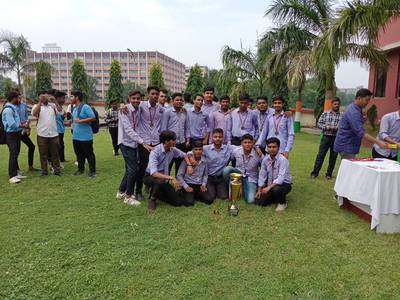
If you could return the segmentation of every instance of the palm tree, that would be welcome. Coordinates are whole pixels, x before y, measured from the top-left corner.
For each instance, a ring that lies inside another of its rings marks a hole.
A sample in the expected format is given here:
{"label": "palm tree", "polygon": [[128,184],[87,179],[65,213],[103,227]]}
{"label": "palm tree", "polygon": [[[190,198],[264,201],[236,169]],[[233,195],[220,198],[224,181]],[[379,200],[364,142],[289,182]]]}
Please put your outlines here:
{"label": "palm tree", "polygon": [[22,88],[21,81],[22,76],[24,72],[34,68],[35,63],[27,63],[27,55],[30,49],[30,45],[24,36],[16,36],[12,34],[8,33],[3,33],[0,37],[0,44],[4,49],[4,53],[0,53],[0,71],[4,73],[12,71],[16,73],[17,77],[18,88],[21,89]]}
{"label": "palm tree", "polygon": [[254,53],[250,50],[238,50],[225,46],[222,51],[222,61],[224,69],[229,73],[234,73],[239,80],[238,82],[242,85],[249,81],[254,80],[257,84],[260,94],[263,94],[264,87],[267,81],[267,71],[264,67],[266,58],[267,57],[258,55],[258,53]]}

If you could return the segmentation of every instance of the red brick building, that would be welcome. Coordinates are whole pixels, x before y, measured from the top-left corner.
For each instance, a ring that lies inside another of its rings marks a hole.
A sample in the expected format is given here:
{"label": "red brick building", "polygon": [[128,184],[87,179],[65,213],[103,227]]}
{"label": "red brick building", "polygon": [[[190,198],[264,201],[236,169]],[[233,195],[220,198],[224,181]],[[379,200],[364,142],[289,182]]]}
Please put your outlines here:
{"label": "red brick building", "polygon": [[378,118],[381,118],[385,114],[399,109],[398,101],[400,100],[400,18],[398,18],[393,20],[380,32],[378,40],[378,47],[383,51],[387,52],[390,65],[386,72],[380,72],[371,67],[369,78],[369,89],[373,92],[375,96],[372,102],[378,107]]}

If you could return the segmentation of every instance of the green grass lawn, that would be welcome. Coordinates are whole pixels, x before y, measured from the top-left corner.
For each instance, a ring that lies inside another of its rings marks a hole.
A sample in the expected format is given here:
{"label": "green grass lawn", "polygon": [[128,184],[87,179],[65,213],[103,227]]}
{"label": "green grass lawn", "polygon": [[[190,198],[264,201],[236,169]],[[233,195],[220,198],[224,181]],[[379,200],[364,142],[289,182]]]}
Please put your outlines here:
{"label": "green grass lawn", "polygon": [[[214,207],[200,203],[191,208],[176,208],[160,203],[155,214],[148,214],[146,202],[137,208],[127,206],[114,198],[123,172],[123,158],[112,156],[110,137],[105,131],[95,137],[95,151],[97,158],[98,176],[94,179],[71,176],[75,169],[69,131],[66,136],[68,162],[61,177],[33,175],[18,185],[9,185],[7,173],[8,152],[5,146],[0,146],[0,298],[21,299],[126,299],[130,298],[167,299],[207,298],[224,299],[290,299],[294,298],[325,299],[398,299],[400,294],[400,274],[397,268],[400,264],[399,235],[382,235],[370,230],[369,224],[351,213],[340,209],[333,199],[333,181],[327,181],[322,177],[314,181],[308,178],[318,149],[318,136],[300,134],[296,137],[295,146],[290,158],[295,187],[289,196],[289,208],[282,214],[275,213],[275,206],[262,208],[240,202],[240,213],[238,217],[229,217],[225,211],[225,204],[221,204],[221,215],[213,214]],[[26,148],[23,144],[19,163],[24,170],[27,166]],[[39,164],[37,151],[34,163]]]}

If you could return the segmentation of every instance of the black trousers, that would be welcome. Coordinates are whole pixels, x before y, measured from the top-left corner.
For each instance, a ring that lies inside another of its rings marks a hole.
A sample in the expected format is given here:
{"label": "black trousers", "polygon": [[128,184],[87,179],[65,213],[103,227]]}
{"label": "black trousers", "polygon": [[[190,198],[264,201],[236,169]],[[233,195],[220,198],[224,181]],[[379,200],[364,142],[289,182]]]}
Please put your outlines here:
{"label": "black trousers", "polygon": [[173,206],[181,206],[185,204],[185,201],[181,194],[176,191],[166,180],[155,178],[147,173],[144,177],[143,181],[150,189],[150,196],[156,199],[160,200],[169,204]]}
{"label": "black trousers", "polygon": [[389,156],[387,157],[380,154],[374,149],[376,148],[372,148],[372,157],[375,158],[385,158],[391,160],[397,161],[398,157],[397,156],[393,157]]}
{"label": "black trousers", "polygon": [[212,198],[211,197],[209,193],[205,192],[201,192],[201,185],[197,184],[192,184],[188,183],[189,186],[193,188],[193,192],[188,192],[182,188],[182,192],[183,196],[185,202],[184,203],[185,206],[193,206],[196,200],[207,204],[212,204],[214,199]]}
{"label": "black trousers", "polygon": [[[174,158],[171,162],[169,166],[169,172],[171,173],[172,166],[175,162],[175,176],[178,172],[178,170],[180,165],[183,160],[183,158]],[[181,143],[183,144],[176,144],[176,148],[186,153],[188,151],[186,145],[186,143]]]}
{"label": "black trousers", "polygon": [[[232,136],[231,139],[231,145],[238,146],[242,145],[241,144],[241,139],[240,137],[236,137]],[[232,166],[235,167],[236,167],[236,159],[232,159],[231,162]]]}
{"label": "black trousers", "polygon": [[150,152],[145,148],[141,145],[139,143],[138,149],[139,161],[139,165],[137,174],[136,187],[136,193],[138,194],[142,194],[143,183],[146,172],[147,164],[148,166]]}
{"label": "black trousers", "polygon": [[228,197],[228,191],[227,184],[224,180],[222,175],[220,176],[208,176],[207,187],[207,192],[212,200],[216,199],[217,197],[221,199],[227,199]]}
{"label": "black trousers", "polygon": [[29,167],[33,167],[34,158],[35,146],[34,144],[28,135],[22,134],[21,135],[21,140],[28,148],[28,165]]}
{"label": "black trousers", "polygon": [[80,171],[84,171],[85,165],[85,159],[88,161],[89,167],[90,172],[96,172],[96,164],[95,155],[93,149],[93,140],[87,141],[83,141],[73,140],[73,145],[74,151],[76,155],[78,163],[78,168]]}
{"label": "black trousers", "polygon": [[109,127],[109,132],[111,136],[113,148],[115,152],[116,153],[117,153],[119,149],[118,142],[118,127]]}
{"label": "black trousers", "polygon": [[273,203],[285,204],[286,202],[286,195],[290,192],[292,188],[291,184],[285,183],[284,183],[280,185],[277,185],[271,189],[268,193],[264,194],[261,194],[261,196],[259,199],[255,198],[255,204],[262,206],[266,206]]}
{"label": "black trousers", "polygon": [[59,154],[60,162],[65,162],[65,150],[64,137],[64,133],[59,133]]}
{"label": "black trousers", "polygon": [[319,151],[316,158],[313,171],[312,170],[311,175],[318,176],[319,173],[322,167],[325,157],[329,149],[330,152],[329,157],[329,163],[326,174],[328,176],[332,176],[333,171],[335,166],[338,153],[333,150],[335,140],[335,136],[330,136],[324,135],[320,143],[319,150]]}
{"label": "black trousers", "polygon": [[19,132],[7,132],[6,135],[6,141],[9,151],[9,159],[8,170],[9,178],[11,178],[17,176],[18,170],[18,157],[20,152],[21,142],[21,133]]}

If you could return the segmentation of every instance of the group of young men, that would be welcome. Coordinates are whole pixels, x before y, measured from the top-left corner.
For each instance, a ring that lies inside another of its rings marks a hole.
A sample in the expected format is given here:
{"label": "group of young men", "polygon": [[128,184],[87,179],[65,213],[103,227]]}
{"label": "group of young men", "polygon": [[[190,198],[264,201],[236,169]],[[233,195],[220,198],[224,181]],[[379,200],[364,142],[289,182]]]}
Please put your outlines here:
{"label": "group of young men", "polygon": [[[277,203],[277,210],[282,211],[287,207],[286,196],[290,191],[292,182],[288,159],[294,140],[293,120],[291,114],[283,111],[284,99],[278,96],[273,99],[273,108],[268,108],[268,98],[262,97],[257,98],[257,110],[249,109],[251,101],[249,95],[244,93],[239,96],[239,108],[231,109],[229,96],[222,96],[219,103],[214,101],[214,88],[206,88],[203,94],[194,95],[192,107],[185,107],[182,93],[174,93],[169,104],[159,102],[160,89],[151,85],[147,90],[149,99],[143,102],[140,91],[129,92],[128,104],[118,111],[118,144],[125,161],[125,172],[117,194],[117,199],[124,199],[125,203],[132,205],[139,205],[143,199],[143,182],[149,189],[149,199],[148,206],[151,211],[156,209],[157,199],[175,206],[190,206],[197,200],[211,205],[216,198],[227,199],[229,195],[229,182],[231,173],[241,173],[243,186],[242,193],[246,202],[262,205]],[[175,165],[175,176],[171,171]]]}
{"label": "group of young men", "polygon": [[65,101],[66,93],[56,90],[42,91],[38,93],[38,103],[33,106],[31,113],[36,120],[37,140],[37,145],[39,149],[40,161],[41,168],[37,169],[33,166],[35,146],[29,136],[31,128],[28,113],[27,105],[18,90],[12,90],[7,95],[7,100],[1,112],[2,122],[6,136],[6,141],[9,151],[9,165],[8,169],[9,177],[9,182],[12,184],[19,183],[28,176],[22,174],[18,162],[18,158],[20,153],[21,141],[27,145],[28,149],[28,159],[29,171],[40,171],[42,176],[47,176],[49,173],[49,162],[53,174],[58,176],[61,175],[61,162],[65,162],[64,138],[65,126],[72,123],[73,145],[77,160],[78,169],[73,175],[81,175],[84,171],[85,159],[88,161],[90,170],[88,177],[95,177],[95,156],[93,150],[93,133],[90,123],[96,118],[93,112],[89,105],[83,103],[83,94],[79,91],[73,91],[70,105],[71,111],[65,112],[63,108]]}

